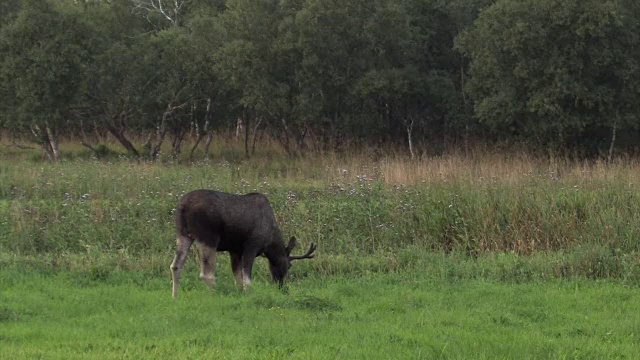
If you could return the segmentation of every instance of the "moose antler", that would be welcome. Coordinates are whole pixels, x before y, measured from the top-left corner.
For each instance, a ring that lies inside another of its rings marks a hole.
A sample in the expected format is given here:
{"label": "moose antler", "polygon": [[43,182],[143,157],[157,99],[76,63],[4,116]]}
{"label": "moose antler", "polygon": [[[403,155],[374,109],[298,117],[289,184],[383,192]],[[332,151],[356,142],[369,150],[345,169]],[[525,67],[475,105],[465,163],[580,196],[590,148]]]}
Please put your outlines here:
{"label": "moose antler", "polygon": [[316,250],[316,244],[313,242],[311,242],[308,250],[304,255],[298,256],[289,256],[289,260],[293,260],[308,259],[314,258],[315,256],[316,255],[312,253]]}

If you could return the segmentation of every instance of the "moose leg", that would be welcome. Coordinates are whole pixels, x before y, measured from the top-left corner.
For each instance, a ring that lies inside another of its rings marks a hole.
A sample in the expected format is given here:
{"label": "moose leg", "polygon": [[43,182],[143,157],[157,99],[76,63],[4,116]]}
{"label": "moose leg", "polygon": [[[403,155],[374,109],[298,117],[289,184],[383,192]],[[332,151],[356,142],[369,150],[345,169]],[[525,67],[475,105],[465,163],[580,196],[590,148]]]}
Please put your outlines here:
{"label": "moose leg", "polygon": [[255,252],[251,251],[245,251],[242,256],[242,285],[243,289],[247,288],[251,286],[252,276],[252,267],[256,256]]}
{"label": "moose leg", "polygon": [[201,251],[202,257],[200,278],[206,283],[209,288],[213,287],[215,283],[215,278],[214,274],[216,266],[216,259],[217,251],[215,250],[217,249],[203,243],[201,245]]}
{"label": "moose leg", "polygon": [[238,254],[232,253],[230,253],[232,270],[234,275],[235,280],[238,287],[241,288],[243,287],[243,275],[242,260],[242,256]]}
{"label": "moose leg", "polygon": [[184,265],[185,260],[189,250],[193,242],[194,241],[185,236],[178,236],[177,241],[177,247],[176,254],[172,263],[170,267],[172,272],[172,296],[174,299],[177,297],[177,293],[179,286],[179,280],[180,272]]}

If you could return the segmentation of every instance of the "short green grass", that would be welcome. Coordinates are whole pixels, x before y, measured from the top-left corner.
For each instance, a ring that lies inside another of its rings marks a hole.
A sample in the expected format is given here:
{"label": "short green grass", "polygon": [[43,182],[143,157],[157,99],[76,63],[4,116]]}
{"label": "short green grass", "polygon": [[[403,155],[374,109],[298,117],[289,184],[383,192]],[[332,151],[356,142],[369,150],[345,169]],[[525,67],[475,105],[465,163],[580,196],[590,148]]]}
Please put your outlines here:
{"label": "short green grass", "polygon": [[6,268],[0,274],[4,284],[0,296],[0,354],[7,359],[39,358],[50,359],[94,358],[99,359],[121,358],[332,359],[634,359],[640,344],[640,292],[616,283],[579,280],[515,283],[480,280],[444,280],[414,272],[348,277],[305,278],[290,284],[288,294],[269,283],[258,280],[248,292],[237,291],[228,276],[221,276],[216,290],[211,292],[198,282],[188,280],[177,301],[171,299],[168,277],[153,277],[139,273],[116,273],[98,280],[89,274],[66,272],[44,275],[22,273]]}

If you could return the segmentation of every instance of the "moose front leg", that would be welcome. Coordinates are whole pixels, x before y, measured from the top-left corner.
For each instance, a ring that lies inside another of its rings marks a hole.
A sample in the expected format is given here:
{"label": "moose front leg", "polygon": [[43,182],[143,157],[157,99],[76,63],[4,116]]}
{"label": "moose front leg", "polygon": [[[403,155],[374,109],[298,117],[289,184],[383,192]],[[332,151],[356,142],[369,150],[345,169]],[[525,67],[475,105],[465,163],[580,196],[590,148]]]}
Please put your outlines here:
{"label": "moose front leg", "polygon": [[234,275],[235,280],[238,288],[243,289],[250,287],[251,283],[251,275],[253,262],[255,258],[255,254],[251,253],[247,256],[247,252],[245,252],[241,255],[234,253],[230,253],[232,270]]}
{"label": "moose front leg", "polygon": [[201,269],[200,278],[206,283],[208,287],[212,288],[215,284],[215,279],[216,257],[217,253],[216,249],[203,243],[201,245],[201,253],[202,257],[201,264]]}
{"label": "moose front leg", "polygon": [[233,272],[237,287],[241,289],[243,288],[243,277],[242,256],[234,253],[230,253],[231,261],[232,272]]}
{"label": "moose front leg", "polygon": [[177,297],[177,293],[179,286],[179,280],[180,272],[184,265],[185,260],[189,250],[193,242],[193,240],[188,237],[184,236],[178,236],[177,241],[177,245],[176,254],[172,263],[170,267],[172,272],[172,296],[174,299]]}
{"label": "moose front leg", "polygon": [[256,252],[252,249],[245,249],[242,256],[242,288],[245,289],[251,287],[252,275],[252,267],[256,257]]}

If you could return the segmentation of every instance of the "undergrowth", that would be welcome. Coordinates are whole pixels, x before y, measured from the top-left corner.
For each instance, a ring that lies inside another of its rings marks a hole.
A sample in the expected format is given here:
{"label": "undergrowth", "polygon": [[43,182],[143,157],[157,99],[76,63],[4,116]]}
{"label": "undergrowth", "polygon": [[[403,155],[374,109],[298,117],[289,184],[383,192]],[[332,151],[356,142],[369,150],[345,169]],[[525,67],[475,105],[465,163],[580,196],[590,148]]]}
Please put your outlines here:
{"label": "undergrowth", "polygon": [[390,156],[375,160],[366,156],[314,156],[290,158],[276,152],[265,153],[248,160],[220,150],[211,159],[192,162],[171,160],[149,163],[109,155],[99,159],[86,156],[77,148],[62,146],[68,157],[56,164],[22,158],[13,153],[0,159],[0,263],[51,269],[87,269],[109,274],[120,269],[165,273],[174,248],[173,212],[179,197],[192,189],[205,188],[237,193],[262,192],[268,195],[285,236],[294,235],[305,245],[311,240],[319,243],[317,260],[298,267],[293,276],[346,274],[355,275],[371,272],[426,271],[443,276],[467,278],[481,276],[515,281],[552,277],[614,278],[637,284],[640,271],[640,186],[640,165],[630,159],[609,163],[600,162],[582,163],[558,159],[542,159],[520,154],[514,156],[486,153],[465,156],[456,153],[411,161],[402,157]]}

